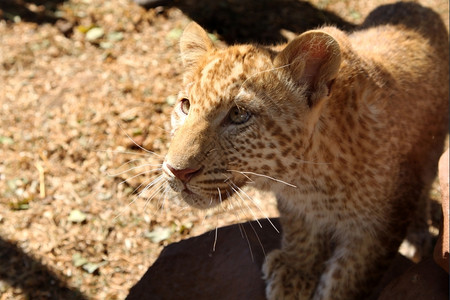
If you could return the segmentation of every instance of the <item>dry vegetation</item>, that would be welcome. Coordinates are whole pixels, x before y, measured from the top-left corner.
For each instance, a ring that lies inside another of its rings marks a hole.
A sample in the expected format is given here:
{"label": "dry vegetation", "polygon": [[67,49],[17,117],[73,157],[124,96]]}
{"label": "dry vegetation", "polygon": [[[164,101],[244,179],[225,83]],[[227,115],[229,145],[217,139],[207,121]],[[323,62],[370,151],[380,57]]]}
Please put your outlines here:
{"label": "dry vegetation", "polygon": [[[179,87],[181,70],[177,44],[182,30],[191,18],[205,25],[221,44],[240,41],[274,42],[283,38],[279,31],[298,32],[325,23],[335,23],[347,28],[361,21],[369,11],[385,1],[312,1],[313,6],[293,0],[253,1],[211,1],[172,1],[173,7],[160,7],[146,10],[127,0],[47,0],[1,0],[0,5],[0,299],[123,299],[132,285],[137,281],[156,258],[164,245],[227,224],[254,217],[249,211],[213,212],[200,213],[184,207],[169,197],[138,198],[135,190],[159,174],[154,165],[160,163],[168,144],[169,114]],[[421,2],[439,11],[448,26],[448,0],[427,0]],[[255,195],[266,214],[276,215],[273,204]],[[145,152],[140,147],[144,147],[155,154]]]}

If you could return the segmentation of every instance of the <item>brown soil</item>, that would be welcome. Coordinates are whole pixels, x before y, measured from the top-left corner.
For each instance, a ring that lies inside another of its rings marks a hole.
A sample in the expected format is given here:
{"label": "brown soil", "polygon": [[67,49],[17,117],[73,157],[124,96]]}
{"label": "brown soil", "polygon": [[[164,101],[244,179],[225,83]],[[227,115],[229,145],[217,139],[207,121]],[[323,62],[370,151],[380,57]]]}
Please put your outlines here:
{"label": "brown soil", "polygon": [[[185,207],[163,191],[153,198],[151,189],[138,198],[136,193],[160,174],[154,165],[160,163],[168,144],[169,114],[180,84],[181,67],[177,45],[182,30],[192,18],[204,26],[217,38],[218,43],[253,42],[271,43],[281,41],[291,32],[298,33],[325,23],[350,28],[361,21],[375,7],[388,1],[332,1],[314,0],[311,4],[294,0],[252,1],[223,0],[219,1],[193,0],[170,1],[173,7],[142,8],[127,0],[2,0],[0,4],[0,299],[123,299],[132,285],[137,281],[156,258],[164,245],[228,224],[247,219],[277,214],[270,196],[251,193],[261,208],[246,209],[229,207],[229,212],[217,211],[199,212]],[[448,27],[448,0],[425,0],[420,2],[440,12]],[[144,152],[141,147],[155,153]]]}

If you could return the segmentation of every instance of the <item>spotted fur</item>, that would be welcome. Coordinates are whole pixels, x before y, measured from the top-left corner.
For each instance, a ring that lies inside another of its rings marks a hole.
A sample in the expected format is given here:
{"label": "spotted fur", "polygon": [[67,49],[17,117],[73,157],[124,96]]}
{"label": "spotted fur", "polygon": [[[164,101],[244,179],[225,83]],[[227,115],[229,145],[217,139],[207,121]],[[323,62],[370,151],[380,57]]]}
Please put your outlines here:
{"label": "spotted fur", "polygon": [[237,45],[222,49],[216,48],[199,25],[192,23],[186,29],[181,40],[181,54],[185,68],[184,87],[172,117],[173,137],[163,168],[170,185],[192,206],[206,208],[219,204],[250,181],[259,187],[276,193],[283,231],[282,247],[268,255],[263,268],[269,299],[361,299],[369,293],[404,237],[407,226],[435,174],[437,161],[442,150],[448,124],[448,36],[445,28],[435,13],[416,4],[401,3],[378,8],[369,16],[358,31],[347,34],[331,26],[304,33],[285,46],[269,47],[254,45]]}

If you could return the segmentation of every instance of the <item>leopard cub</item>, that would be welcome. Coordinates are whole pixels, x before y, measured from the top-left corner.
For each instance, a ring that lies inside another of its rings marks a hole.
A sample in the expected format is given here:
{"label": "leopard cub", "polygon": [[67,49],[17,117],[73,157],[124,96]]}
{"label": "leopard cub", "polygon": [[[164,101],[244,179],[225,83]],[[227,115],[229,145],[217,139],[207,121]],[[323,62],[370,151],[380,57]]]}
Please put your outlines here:
{"label": "leopard cub", "polygon": [[182,59],[185,69],[184,86],[172,116],[173,134],[171,144],[163,165],[163,171],[170,185],[186,202],[195,207],[206,208],[220,204],[250,181],[259,188],[273,191],[277,198],[283,232],[281,249],[275,250],[267,256],[263,269],[268,299],[361,299],[369,294],[397,250],[411,220],[429,188],[435,174],[438,159],[442,151],[448,124],[448,34],[438,15],[414,3],[399,3],[378,8],[371,13],[360,28],[350,33],[345,33],[332,26],[305,32],[284,46],[235,45],[222,49],[216,48],[204,30],[194,22],[185,29],[180,42]]}

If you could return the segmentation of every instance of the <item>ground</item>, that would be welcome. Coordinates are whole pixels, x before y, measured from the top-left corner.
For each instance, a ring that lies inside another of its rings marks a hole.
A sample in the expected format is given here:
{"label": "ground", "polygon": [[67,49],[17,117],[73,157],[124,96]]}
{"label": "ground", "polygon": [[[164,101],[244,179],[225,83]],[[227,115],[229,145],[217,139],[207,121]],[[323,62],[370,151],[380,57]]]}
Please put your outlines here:
{"label": "ground", "polygon": [[[1,0],[0,5],[0,299],[123,299],[132,285],[143,275],[165,245],[224,225],[258,217],[278,215],[269,196],[252,193],[260,208],[246,209],[229,207],[228,213],[221,210],[199,212],[188,208],[156,185],[154,190],[144,191],[143,197],[137,197],[138,192],[160,174],[158,168],[169,142],[169,115],[181,82],[182,69],[178,53],[178,41],[183,28],[193,19],[207,28],[218,44],[245,42],[275,43],[307,29],[330,23],[348,29],[361,22],[372,9],[388,1],[316,0],[307,3],[294,0],[248,1],[227,0],[215,1],[198,0],[170,1],[171,7],[142,8],[128,0]],[[422,0],[422,4],[431,7],[440,13],[448,28],[448,0]],[[439,191],[434,189],[434,197],[438,198]]]}

